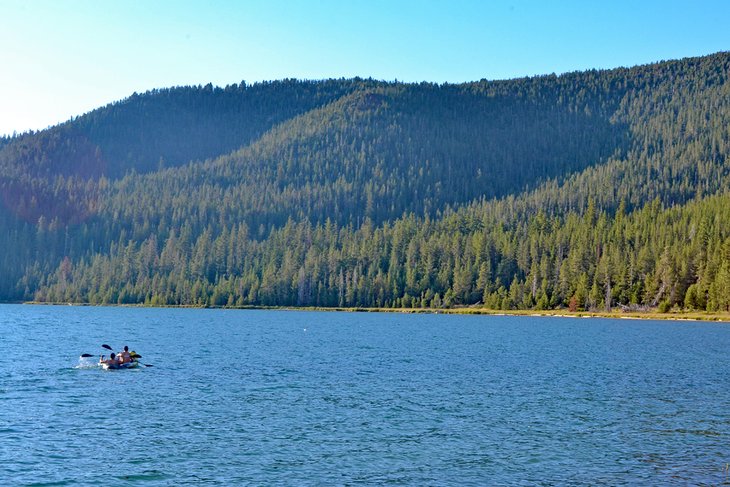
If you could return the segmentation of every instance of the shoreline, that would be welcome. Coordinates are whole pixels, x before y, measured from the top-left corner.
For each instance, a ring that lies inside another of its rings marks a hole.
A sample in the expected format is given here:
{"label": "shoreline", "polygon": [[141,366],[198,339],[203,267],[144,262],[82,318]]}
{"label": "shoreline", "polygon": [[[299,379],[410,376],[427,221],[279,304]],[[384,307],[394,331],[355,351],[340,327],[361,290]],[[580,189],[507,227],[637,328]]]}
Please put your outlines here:
{"label": "shoreline", "polygon": [[730,322],[730,312],[673,311],[663,313],[653,310],[643,312],[635,311],[578,311],[572,312],[565,309],[543,310],[499,310],[477,307],[437,308],[380,308],[358,307],[307,307],[285,306],[216,306],[194,305],[157,305],[133,304],[100,304],[78,303],[55,303],[28,301],[4,304],[38,305],[49,306],[78,306],[113,307],[191,309],[257,310],[310,311],[343,312],[429,314],[451,314],[474,315],[549,317],[562,318],[598,318],[644,320],[695,321]]}

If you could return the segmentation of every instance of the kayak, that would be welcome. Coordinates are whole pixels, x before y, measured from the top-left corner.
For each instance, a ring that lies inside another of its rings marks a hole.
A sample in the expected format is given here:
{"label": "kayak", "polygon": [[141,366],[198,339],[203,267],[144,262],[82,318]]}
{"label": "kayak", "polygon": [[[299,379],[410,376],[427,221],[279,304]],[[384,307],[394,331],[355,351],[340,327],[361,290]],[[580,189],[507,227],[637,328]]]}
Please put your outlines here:
{"label": "kayak", "polygon": [[141,365],[138,360],[132,360],[134,361],[123,364],[101,364],[102,368],[106,370],[111,370],[130,369],[137,368]]}

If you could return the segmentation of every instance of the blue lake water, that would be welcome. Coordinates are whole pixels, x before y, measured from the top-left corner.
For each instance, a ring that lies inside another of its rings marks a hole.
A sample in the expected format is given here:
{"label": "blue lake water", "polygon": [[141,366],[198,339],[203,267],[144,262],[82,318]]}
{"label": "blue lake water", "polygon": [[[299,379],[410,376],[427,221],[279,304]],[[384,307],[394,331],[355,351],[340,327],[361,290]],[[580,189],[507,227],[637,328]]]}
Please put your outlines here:
{"label": "blue lake water", "polygon": [[[730,324],[524,317],[127,308],[57,307],[2,305],[0,309],[0,485],[81,485],[107,483],[138,485],[325,485],[393,483],[411,485],[513,485],[730,484]],[[104,371],[78,360],[81,353],[106,354],[100,344],[135,349],[151,367],[124,371]]]}

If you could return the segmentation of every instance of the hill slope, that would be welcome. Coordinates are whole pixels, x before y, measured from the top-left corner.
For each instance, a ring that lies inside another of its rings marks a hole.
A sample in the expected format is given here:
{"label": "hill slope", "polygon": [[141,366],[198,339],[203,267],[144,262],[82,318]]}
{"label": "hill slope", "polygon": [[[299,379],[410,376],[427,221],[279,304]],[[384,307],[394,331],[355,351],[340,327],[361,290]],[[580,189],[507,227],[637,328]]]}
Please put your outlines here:
{"label": "hill slope", "polygon": [[[727,187],[730,55],[721,54],[633,68],[460,85],[405,84],[355,80],[285,84],[301,104],[249,124],[249,128],[174,154],[174,136],[166,147],[173,167],[152,172],[151,156],[137,167],[117,158],[113,169],[66,172],[40,158],[9,157],[22,141],[56,137],[69,167],[99,167],[82,156],[92,150],[62,130],[81,131],[77,123],[8,141],[0,151],[5,170],[2,185],[8,209],[0,217],[6,248],[15,249],[0,265],[9,277],[0,291],[5,299],[231,304],[374,305],[469,304],[487,300],[492,307],[567,306],[574,297],[580,305],[683,303],[688,290],[703,287],[704,306],[718,306],[719,299],[706,298],[717,275],[703,273],[710,261],[721,270],[724,261],[704,257],[682,273],[682,233],[641,233],[619,245],[615,241],[614,211],[627,219],[664,218],[665,207],[703,199]],[[716,253],[726,235],[714,229],[703,250]],[[706,221],[718,221],[721,205],[707,203],[701,212]],[[110,137],[105,152],[120,155],[127,142]],[[209,158],[218,149],[219,158],[183,164],[186,154]],[[683,278],[655,277],[661,265]],[[606,242],[611,241],[611,271],[607,271]],[[665,257],[659,243],[676,250]],[[150,92],[149,104],[165,105]],[[155,131],[143,127],[139,141]],[[696,202],[682,210],[694,216]],[[590,302],[584,295],[583,286],[592,291]],[[642,261],[627,271],[625,262]],[[265,105],[278,107],[274,95]],[[177,118],[163,110],[167,122]]]}

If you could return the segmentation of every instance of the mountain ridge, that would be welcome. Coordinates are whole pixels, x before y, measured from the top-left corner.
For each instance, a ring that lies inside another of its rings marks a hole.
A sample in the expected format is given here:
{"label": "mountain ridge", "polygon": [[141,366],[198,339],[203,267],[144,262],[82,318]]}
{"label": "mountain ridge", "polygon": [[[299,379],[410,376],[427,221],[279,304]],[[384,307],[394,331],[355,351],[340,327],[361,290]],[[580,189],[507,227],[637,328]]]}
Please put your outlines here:
{"label": "mountain ridge", "polygon": [[[682,267],[681,259],[663,255],[654,241],[619,245],[625,257],[611,254],[612,267],[639,257],[632,253],[642,251],[644,267],[614,273],[606,271],[603,251],[586,252],[586,247],[605,248],[585,227],[603,222],[596,235],[611,226],[615,212],[640,219],[650,207],[657,219],[673,206],[692,208],[692,201],[720,195],[730,182],[727,165],[730,55],[722,53],[636,67],[453,85],[386,83],[363,79],[275,83],[261,88],[285,88],[281,99],[268,92],[262,104],[303,97],[293,116],[254,121],[247,128],[258,134],[230,151],[192,162],[145,163],[148,170],[101,177],[96,151],[88,158],[66,156],[78,173],[53,174],[42,157],[30,158],[38,167],[13,165],[6,155],[14,140],[0,147],[0,167],[8,168],[0,182],[7,208],[0,220],[7,248],[17,249],[17,259],[5,258],[0,266],[11,277],[1,284],[0,297],[88,302],[157,302],[165,304],[411,305],[431,306],[488,303],[493,307],[568,307],[575,297],[581,307],[601,305],[591,287],[609,288],[602,304],[683,305],[689,289],[703,289],[705,307],[718,305],[722,298],[707,299],[719,272],[705,272],[709,261],[718,270],[726,264],[705,254],[692,270],[674,269],[674,277],[657,276],[657,267]],[[385,255],[351,252],[355,240],[380,235],[382,246],[398,250]],[[143,253],[150,267],[132,274],[109,270]],[[276,242],[287,232],[299,233],[304,242],[290,241],[290,247],[305,246],[292,254]],[[584,240],[571,243],[560,231],[573,224]],[[467,253],[466,237],[480,241],[479,258]],[[440,241],[450,235],[456,240],[452,249],[418,239]],[[706,242],[710,249],[722,248],[723,231]],[[311,254],[314,243],[331,258],[326,262]],[[442,249],[432,256],[417,249],[430,244]],[[89,285],[90,275],[105,276],[107,284]],[[163,255],[179,257],[160,267]],[[210,87],[205,96],[227,93]],[[437,275],[417,268],[438,267]],[[286,277],[274,286],[276,272]],[[293,93],[302,85],[308,95]]]}

